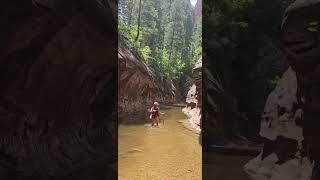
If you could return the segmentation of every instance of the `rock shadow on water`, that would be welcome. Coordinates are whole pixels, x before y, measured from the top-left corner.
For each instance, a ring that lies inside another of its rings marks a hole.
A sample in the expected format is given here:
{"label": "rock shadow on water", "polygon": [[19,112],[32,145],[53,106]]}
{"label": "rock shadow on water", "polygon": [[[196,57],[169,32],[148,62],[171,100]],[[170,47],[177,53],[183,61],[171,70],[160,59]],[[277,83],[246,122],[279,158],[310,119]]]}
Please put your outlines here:
{"label": "rock shadow on water", "polygon": [[133,125],[131,126],[139,125],[150,124],[151,122],[151,120],[149,118],[149,114],[146,110],[146,112],[141,112],[133,114],[120,118],[119,119],[119,124],[122,125]]}

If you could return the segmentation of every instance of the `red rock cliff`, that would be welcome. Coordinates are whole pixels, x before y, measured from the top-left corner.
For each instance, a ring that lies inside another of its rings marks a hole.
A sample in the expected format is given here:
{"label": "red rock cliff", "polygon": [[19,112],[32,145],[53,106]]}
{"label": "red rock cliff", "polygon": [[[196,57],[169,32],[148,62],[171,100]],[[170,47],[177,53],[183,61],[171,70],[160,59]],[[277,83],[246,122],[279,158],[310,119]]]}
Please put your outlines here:
{"label": "red rock cliff", "polygon": [[173,103],[177,102],[179,97],[177,91],[172,82],[161,82],[157,80],[154,74],[145,63],[141,57],[133,48],[129,48],[129,44],[123,39],[121,39],[119,45],[118,57],[119,59],[119,84],[118,103],[119,101],[118,109],[119,117],[121,117],[134,113],[141,111],[146,111],[146,109],[152,106],[154,101],[158,101],[162,104]]}

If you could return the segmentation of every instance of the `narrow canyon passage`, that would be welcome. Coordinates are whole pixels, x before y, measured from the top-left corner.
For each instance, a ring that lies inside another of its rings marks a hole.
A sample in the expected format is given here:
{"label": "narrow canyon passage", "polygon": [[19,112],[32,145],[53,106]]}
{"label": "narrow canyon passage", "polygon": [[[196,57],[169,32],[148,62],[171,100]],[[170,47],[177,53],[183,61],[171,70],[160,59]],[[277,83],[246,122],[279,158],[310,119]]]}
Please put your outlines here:
{"label": "narrow canyon passage", "polygon": [[194,180],[198,180],[202,179],[202,151],[201,146],[199,143],[199,135],[192,131],[185,128],[179,121],[183,120],[187,118],[182,112],[182,108],[176,107],[161,107],[161,112],[166,114],[161,115],[161,123],[164,119],[164,125],[162,122],[159,128],[151,128],[146,114],[136,118],[131,118],[131,120],[126,120],[119,126],[118,145],[118,168],[119,180],[159,180],[183,179]]}

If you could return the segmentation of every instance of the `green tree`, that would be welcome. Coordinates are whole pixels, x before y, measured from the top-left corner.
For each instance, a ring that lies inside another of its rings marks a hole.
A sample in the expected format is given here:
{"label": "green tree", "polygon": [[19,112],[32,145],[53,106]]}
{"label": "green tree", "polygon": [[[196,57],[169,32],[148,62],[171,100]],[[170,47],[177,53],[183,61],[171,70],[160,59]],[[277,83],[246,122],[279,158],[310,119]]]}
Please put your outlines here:
{"label": "green tree", "polygon": [[172,80],[176,82],[185,80],[185,76],[190,76],[194,65],[196,61],[200,56],[202,52],[201,43],[202,43],[201,28],[201,22],[193,22],[193,8],[189,0],[149,0],[141,2],[140,0],[119,0],[119,31],[130,40],[142,55],[148,65],[154,72],[160,80]]}

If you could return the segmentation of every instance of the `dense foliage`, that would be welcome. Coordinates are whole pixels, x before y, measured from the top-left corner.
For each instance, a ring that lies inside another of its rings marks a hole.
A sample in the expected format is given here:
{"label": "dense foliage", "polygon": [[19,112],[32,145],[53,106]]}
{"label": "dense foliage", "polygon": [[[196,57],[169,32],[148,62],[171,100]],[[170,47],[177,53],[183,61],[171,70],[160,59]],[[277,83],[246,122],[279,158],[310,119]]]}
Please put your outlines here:
{"label": "dense foliage", "polygon": [[[234,113],[237,119],[242,119],[242,124],[248,124],[244,129],[252,127],[253,133],[258,133],[259,129],[260,116],[263,110],[265,99],[275,85],[274,81],[280,77],[285,69],[284,58],[282,54],[281,33],[281,24],[285,9],[289,5],[289,0],[204,0],[203,7],[203,29],[204,67],[208,69],[215,77],[214,78],[221,80],[219,85],[224,92],[212,93],[219,97],[220,108],[229,113]],[[264,50],[274,50],[274,52]],[[240,112],[242,117],[238,117]]]}
{"label": "dense foliage", "polygon": [[119,32],[123,35],[130,41],[131,41],[141,54],[146,62],[160,80],[173,80],[177,82],[187,74],[191,74],[192,69],[196,60],[200,57],[202,51],[201,46],[202,42],[201,27],[201,17],[195,20],[193,14],[193,8],[189,0],[119,0]]}
{"label": "dense foliage", "polygon": [[286,0],[273,0],[269,1],[261,0],[205,0],[204,5],[204,40],[205,38],[204,44],[206,56],[213,61],[207,63],[214,63],[216,67],[224,72],[228,70],[230,73],[235,71],[232,68],[232,64],[243,64],[243,70],[250,68],[250,66],[254,65],[255,57],[254,57],[258,51],[256,42],[257,38],[263,34],[275,39],[280,40],[281,25],[283,13],[289,2]]}

